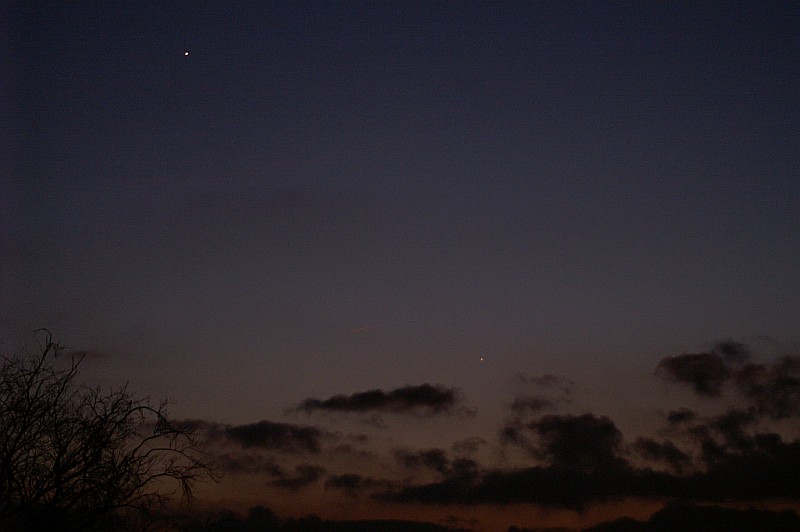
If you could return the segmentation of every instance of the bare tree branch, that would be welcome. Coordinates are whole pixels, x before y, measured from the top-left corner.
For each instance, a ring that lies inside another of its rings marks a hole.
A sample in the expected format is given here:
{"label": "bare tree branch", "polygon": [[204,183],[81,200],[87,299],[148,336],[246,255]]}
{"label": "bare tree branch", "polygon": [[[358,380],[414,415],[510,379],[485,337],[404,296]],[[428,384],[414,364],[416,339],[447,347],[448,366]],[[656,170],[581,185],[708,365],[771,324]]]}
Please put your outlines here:
{"label": "bare tree branch", "polygon": [[35,331],[38,349],[35,354],[22,353],[5,358],[0,369],[0,465],[0,528],[52,529],[56,522],[58,530],[85,530],[103,516],[123,508],[148,511],[169,501],[172,495],[180,492],[182,502],[191,502],[195,481],[215,477],[200,442],[192,430],[174,426],[168,421],[167,402],[153,404],[147,399],[134,398],[125,386],[109,390],[89,387],[76,381],[83,355],[73,355],[62,370],[55,361],[64,351],[47,330]]}

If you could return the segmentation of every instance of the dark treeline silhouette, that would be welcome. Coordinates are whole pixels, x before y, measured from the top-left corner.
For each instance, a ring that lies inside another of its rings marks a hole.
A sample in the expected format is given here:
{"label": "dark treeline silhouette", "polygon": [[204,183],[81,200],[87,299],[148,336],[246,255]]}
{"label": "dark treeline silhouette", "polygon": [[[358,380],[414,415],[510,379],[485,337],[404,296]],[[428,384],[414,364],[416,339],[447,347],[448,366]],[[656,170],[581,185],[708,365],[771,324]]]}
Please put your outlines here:
{"label": "dark treeline silhouette", "polygon": [[401,520],[358,520],[350,521],[324,520],[313,514],[304,517],[281,520],[268,507],[256,506],[249,509],[246,516],[241,516],[231,511],[223,511],[205,516],[196,516],[176,527],[181,532],[373,532],[377,531],[386,532],[467,532],[466,529],[448,527],[432,523]]}
{"label": "dark treeline silhouette", "polygon": [[715,506],[699,506],[678,502],[673,502],[654,514],[647,522],[641,522],[628,518],[624,518],[598,525],[585,530],[584,532],[667,532],[690,531],[717,532],[800,532],[800,516],[794,511],[773,511],[754,509],[738,509]]}
{"label": "dark treeline silhouette", "polygon": [[[674,500],[655,513],[645,522],[626,517],[585,528],[581,532],[685,532],[689,531],[720,532],[800,532],[800,516],[793,510],[775,511],[751,508],[740,509],[717,506],[702,506]],[[172,530],[183,532],[402,532],[470,532],[468,528],[454,528],[433,523],[403,520],[368,520],[348,521],[324,520],[313,514],[298,518],[281,519],[266,506],[254,506],[243,516],[228,510],[178,519],[172,518]],[[510,526],[507,532],[566,532],[573,529]]]}

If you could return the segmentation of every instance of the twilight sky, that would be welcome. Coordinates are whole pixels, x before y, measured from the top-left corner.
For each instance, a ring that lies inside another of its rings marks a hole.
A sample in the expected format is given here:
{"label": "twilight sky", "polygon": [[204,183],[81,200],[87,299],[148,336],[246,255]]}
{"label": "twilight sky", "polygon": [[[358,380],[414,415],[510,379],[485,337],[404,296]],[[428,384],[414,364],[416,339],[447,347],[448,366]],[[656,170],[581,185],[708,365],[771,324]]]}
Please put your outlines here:
{"label": "twilight sky", "polygon": [[[15,350],[43,326],[69,347],[87,351],[86,377],[105,386],[129,382],[139,394],[174,398],[173,415],[206,430],[229,473],[206,497],[232,508],[264,503],[283,517],[314,512],[326,518],[412,518],[484,530],[542,526],[584,527],[625,514],[643,519],[678,494],[696,502],[780,500],[798,508],[800,489],[760,490],[757,478],[742,481],[750,490],[714,493],[714,472],[731,461],[772,459],[800,472],[800,8],[796,2],[679,3],[523,2],[80,2],[16,3],[1,8],[5,146],[0,204],[0,333],[5,351]],[[626,489],[597,493],[577,486],[606,485],[603,472],[623,478]]]}

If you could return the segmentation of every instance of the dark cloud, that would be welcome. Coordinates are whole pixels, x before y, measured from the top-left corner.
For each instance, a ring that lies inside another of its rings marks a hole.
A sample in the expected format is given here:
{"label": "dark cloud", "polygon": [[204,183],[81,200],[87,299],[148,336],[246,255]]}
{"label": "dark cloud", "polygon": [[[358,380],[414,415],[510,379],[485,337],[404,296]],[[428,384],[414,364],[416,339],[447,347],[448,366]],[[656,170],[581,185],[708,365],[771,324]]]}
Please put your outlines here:
{"label": "dark cloud", "polygon": [[343,455],[349,455],[364,460],[375,458],[375,454],[371,451],[367,450],[348,444],[338,444],[340,445],[335,445],[328,448],[326,454],[340,459]]}
{"label": "dark cloud", "polygon": [[611,420],[606,417],[597,417],[591,414],[585,414],[580,416],[564,415],[566,416],[549,415],[529,424],[528,428],[538,437],[539,447],[534,453],[553,465],[591,469],[619,461],[616,455],[622,441],[622,435]]}
{"label": "dark cloud", "polygon": [[373,413],[366,417],[361,419],[362,423],[370,427],[380,429],[384,429],[388,428],[388,426],[381,415],[377,413]]}
{"label": "dark cloud", "polygon": [[449,468],[450,462],[444,450],[440,449],[432,449],[414,452],[404,449],[397,449],[393,452],[395,457],[405,468],[423,468],[445,473]]}
{"label": "dark cloud", "polygon": [[307,486],[317,481],[325,471],[325,469],[316,465],[302,464],[296,466],[293,475],[287,474],[281,470],[277,470],[276,479],[269,483],[270,485],[295,491]]}
{"label": "dark cloud", "polygon": [[[499,436],[503,444],[517,446],[526,452],[530,463],[514,468],[485,467],[467,456],[486,442],[475,437],[455,443],[450,454],[446,449],[395,449],[392,456],[404,467],[432,472],[424,480],[410,476],[402,483],[354,473],[327,476],[324,487],[355,497],[365,493],[385,502],[456,505],[531,503],[550,508],[580,510],[592,504],[636,498],[655,501],[677,499],[706,503],[733,503],[800,498],[800,440],[788,440],[776,432],[776,421],[800,415],[800,359],[788,356],[769,364],[752,363],[745,345],[724,341],[708,352],[664,358],[658,365],[659,374],[671,380],[690,384],[696,394],[709,397],[736,392],[735,408],[708,416],[679,406],[666,414],[667,426],[659,439],[637,437],[627,444],[612,419],[594,414],[539,415],[553,402],[547,397],[534,394],[518,396],[510,406],[516,417],[506,421]],[[388,391],[375,390],[322,400],[309,398],[301,407],[306,410],[343,411],[370,414],[399,412],[428,413],[455,410],[456,390],[427,384]],[[321,439],[331,435],[315,427],[269,422],[232,426],[186,420],[221,442],[233,442],[245,449],[319,453]],[[288,489],[300,489],[321,479],[324,469],[307,463],[285,471],[267,459],[232,453],[222,456],[225,471],[263,471],[272,477],[271,485]],[[349,437],[360,444],[367,442],[366,435]],[[332,434],[339,442],[348,436]]]}
{"label": "dark cloud", "polygon": [[288,453],[319,453],[322,437],[335,438],[342,436],[327,432],[315,426],[300,425],[263,420],[255,423],[239,425],[229,425],[197,419],[187,419],[171,422],[178,429],[194,432],[201,439],[218,445],[225,442],[231,442],[244,448],[257,448],[273,450]]}
{"label": "dark cloud", "polygon": [[214,465],[223,473],[237,474],[265,472],[272,476],[279,476],[282,472],[281,468],[275,464],[273,460],[258,454],[228,453],[214,453],[213,458]]}
{"label": "dark cloud", "polygon": [[581,509],[587,503],[611,499],[620,488],[619,480],[625,476],[620,474],[613,475],[551,467],[533,467],[520,469],[479,471],[475,469],[463,471],[461,475],[450,475],[440,481],[421,485],[407,485],[400,488],[379,493],[377,497],[391,502],[435,504],[462,504],[466,505],[487,504],[504,505],[518,503],[533,503],[548,507],[558,508]]}
{"label": "dark cloud", "polygon": [[667,464],[674,472],[680,474],[690,466],[691,462],[691,457],[677,447],[670,441],[658,442],[652,439],[640,437],[632,444],[632,450],[650,462],[663,463]]}
{"label": "dark cloud", "polygon": [[714,456],[715,460],[709,464],[706,470],[692,476],[687,483],[687,492],[693,495],[693,500],[719,501],[728,499],[741,501],[783,498],[795,498],[800,496],[800,485],[797,481],[800,476],[800,441],[784,442],[778,434],[757,434],[750,437],[748,444],[737,450],[721,446],[721,452]]}
{"label": "dark cloud", "polygon": [[325,400],[309,398],[303,401],[299,408],[309,413],[315,410],[351,412],[380,412],[403,413],[410,412],[428,414],[434,414],[451,410],[457,401],[456,389],[427,384],[416,386],[407,386],[387,392],[378,389],[361,392],[350,395],[337,395]]}
{"label": "dark cloud", "polygon": [[733,363],[738,363],[747,361],[750,357],[751,353],[750,348],[745,344],[732,340],[726,340],[717,343],[713,350],[714,353],[720,355],[726,362]]}
{"label": "dark cloud", "polygon": [[784,357],[769,366],[754,364],[746,365],[737,371],[734,378],[739,392],[750,401],[757,410],[759,414],[768,416],[774,419],[780,419],[800,415],[800,357]]}
{"label": "dark cloud", "polygon": [[466,480],[471,481],[479,476],[480,466],[477,461],[467,458],[460,458],[452,461],[451,466],[447,471],[446,478],[452,481],[454,480],[459,482]]}
{"label": "dark cloud", "polygon": [[547,506],[577,508],[592,500],[611,498],[608,486],[618,486],[619,477],[629,476],[632,470],[620,455],[622,438],[620,432],[608,418],[587,414],[579,416],[545,416],[522,427],[507,427],[507,441],[519,443],[536,458],[546,463],[546,466],[520,469],[483,471],[477,463],[471,460],[455,461],[445,470],[442,481],[421,485],[407,485],[395,490],[382,493],[378,496],[396,502],[423,502],[443,504],[459,503],[468,504],[508,504],[518,502],[534,502]]}
{"label": "dark cloud", "polygon": [[583,469],[560,466],[534,467],[506,470],[473,471],[473,475],[447,476],[441,481],[419,485],[408,485],[380,493],[376,496],[383,500],[402,503],[446,504],[462,504],[466,505],[531,503],[547,507],[580,510],[591,504],[631,498],[641,498],[653,500],[679,498],[708,502],[731,501],[748,502],[800,496],[800,484],[797,479],[800,474],[800,443],[783,444],[778,442],[773,449],[765,449],[746,455],[732,456],[729,460],[706,471],[685,475],[680,475],[643,468],[635,468],[621,459],[602,468]]}
{"label": "dark cloud", "polygon": [[720,395],[722,387],[730,376],[728,367],[720,355],[713,353],[699,353],[697,354],[685,354],[664,358],[659,364],[656,371],[660,375],[669,380],[691,384],[695,392],[701,396],[712,397]]}
{"label": "dark cloud", "polygon": [[476,416],[478,412],[477,408],[471,407],[460,407],[457,411],[457,413],[465,417],[474,417]]}
{"label": "dark cloud", "polygon": [[[465,532],[472,530],[480,525],[480,520],[473,518],[464,518],[453,515],[448,515],[441,521],[450,531],[455,532],[452,527],[458,527],[457,530]],[[470,527],[465,529],[460,527]]]}
{"label": "dark cloud", "polygon": [[670,425],[675,425],[688,422],[695,420],[697,416],[695,412],[689,409],[684,408],[678,410],[670,411],[667,415],[667,420]]}
{"label": "dark cloud", "polygon": [[700,396],[715,397],[720,395],[725,384],[729,382],[735,383],[735,391],[753,407],[758,415],[778,419],[800,416],[800,357],[786,356],[771,364],[745,363],[752,357],[749,348],[743,344],[730,340],[719,343],[711,352],[695,354],[685,354],[662,359],[657,368],[658,374],[669,380],[691,384],[695,392]]}
{"label": "dark cloud", "polygon": [[[789,357],[765,367],[746,362],[750,355],[744,346],[730,342],[720,344],[712,352],[665,358],[659,365],[659,372],[672,380],[690,383],[700,396],[720,395],[724,383],[735,379],[741,397],[750,401],[744,408],[732,408],[721,414],[703,417],[688,408],[672,410],[666,415],[672,439],[659,441],[641,436],[627,446],[612,419],[588,413],[581,415],[545,415],[533,420],[522,420],[522,416],[507,421],[500,434],[503,444],[519,446],[526,451],[535,464],[511,469],[485,469],[472,459],[450,459],[442,449],[395,451],[395,456],[404,466],[426,468],[442,476],[433,482],[415,483],[412,478],[401,485],[384,485],[368,476],[350,475],[331,477],[326,485],[355,494],[369,489],[377,499],[399,503],[454,504],[458,505],[532,503],[545,507],[580,510],[591,504],[635,498],[654,500],[679,499],[701,502],[745,502],[800,498],[800,440],[784,441],[778,433],[758,433],[760,416],[785,417],[798,409],[795,391],[800,363]],[[517,411],[532,411],[546,403],[535,396],[519,399]]]}
{"label": "dark cloud", "polygon": [[541,396],[517,396],[509,406],[509,409],[514,413],[519,416],[536,413],[553,406],[554,404],[551,399]]}
{"label": "dark cloud", "polygon": [[342,491],[352,497],[357,497],[360,493],[381,488],[385,489],[393,484],[388,481],[360,475],[356,474],[344,474],[342,475],[333,475],[329,476],[324,485],[326,489],[333,489]]}
{"label": "dark cloud", "polygon": [[320,440],[323,435],[322,431],[316,427],[266,421],[261,421],[257,423],[226,427],[225,434],[228,439],[237,443],[246,448],[256,447],[290,453],[297,453],[301,452],[316,453],[320,452]]}
{"label": "dark cloud", "polygon": [[459,454],[474,454],[479,450],[480,446],[486,443],[486,440],[479,437],[470,437],[455,442],[452,446],[452,452]]}
{"label": "dark cloud", "polygon": [[[699,449],[695,466],[700,469],[711,470],[722,467],[733,462],[773,455],[776,450],[785,451],[792,448],[795,443],[783,443],[781,437],[774,433],[761,433],[753,431],[758,419],[752,408],[746,410],[732,409],[720,415],[712,416],[703,419],[685,429],[685,434],[695,442]],[[790,454],[786,458],[792,458]]]}
{"label": "dark cloud", "polygon": [[527,450],[529,452],[533,453],[533,445],[530,438],[528,436],[523,423],[518,419],[512,419],[500,430],[499,438],[501,443],[505,445],[506,444],[515,445]]}
{"label": "dark cloud", "polygon": [[[512,469],[483,469],[473,461],[452,464],[444,470],[440,480],[424,484],[407,484],[375,494],[382,500],[405,503],[448,504],[493,504],[532,503],[548,507],[580,510],[589,504],[629,498],[662,499],[684,498],[688,500],[709,502],[730,501],[752,501],[800,497],[800,441],[784,442],[778,434],[752,434],[752,415],[746,410],[732,410],[722,415],[695,421],[684,430],[697,447],[696,454],[677,447],[674,442],[639,438],[630,446],[623,445],[622,435],[610,419],[589,414],[556,416],[550,415],[522,426],[506,427],[506,443],[520,443],[542,465]],[[669,465],[668,471],[634,466],[625,455],[630,450],[650,464]]]}
{"label": "dark cloud", "polygon": [[720,415],[711,417],[707,422],[706,426],[717,433],[722,437],[726,447],[738,450],[745,450],[751,447],[749,443],[751,439],[747,433],[748,427],[756,422],[756,417],[752,409],[748,410],[731,409]]}
{"label": "dark cloud", "polygon": [[182,420],[175,420],[171,421],[172,426],[180,430],[191,432],[208,441],[215,440],[224,435],[224,430],[226,426],[221,424],[200,419],[184,419]]}

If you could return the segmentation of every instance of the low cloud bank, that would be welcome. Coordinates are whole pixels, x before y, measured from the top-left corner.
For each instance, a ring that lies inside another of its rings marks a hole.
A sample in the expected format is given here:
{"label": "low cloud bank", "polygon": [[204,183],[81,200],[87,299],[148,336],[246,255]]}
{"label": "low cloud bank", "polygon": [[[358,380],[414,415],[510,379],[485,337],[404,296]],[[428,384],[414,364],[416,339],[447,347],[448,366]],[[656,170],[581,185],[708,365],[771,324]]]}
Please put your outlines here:
{"label": "low cloud bank", "polygon": [[317,410],[333,412],[360,412],[405,413],[434,414],[450,411],[457,402],[457,393],[455,389],[426,383],[418,386],[407,386],[386,392],[378,389],[355,393],[351,395],[336,395],[324,400],[312,398],[306,399],[300,404],[299,409],[310,413]]}

